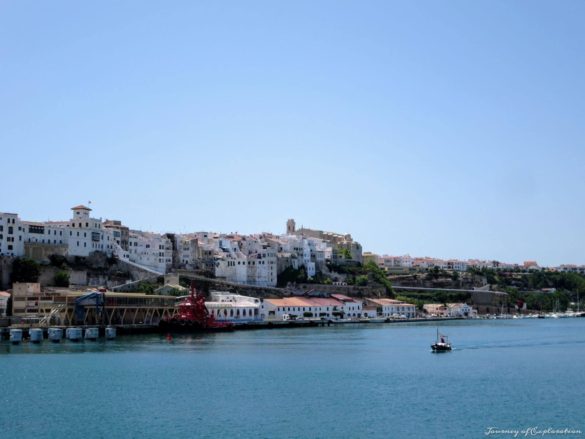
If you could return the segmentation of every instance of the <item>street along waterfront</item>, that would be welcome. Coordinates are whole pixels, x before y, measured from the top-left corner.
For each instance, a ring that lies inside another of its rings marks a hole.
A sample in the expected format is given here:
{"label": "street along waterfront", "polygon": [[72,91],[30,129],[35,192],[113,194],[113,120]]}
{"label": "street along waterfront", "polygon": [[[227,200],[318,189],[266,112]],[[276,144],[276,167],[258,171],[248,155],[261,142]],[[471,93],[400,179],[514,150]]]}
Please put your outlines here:
{"label": "street along waterfront", "polygon": [[434,323],[348,325],[280,331],[259,331],[175,337],[172,342],[157,335],[120,337],[114,341],[11,346],[7,341],[0,344],[4,402],[0,422],[7,437],[192,437],[483,437],[488,428],[568,428],[584,430],[580,392],[585,383],[582,367],[585,356],[585,319],[524,319],[520,320],[466,320],[441,323],[440,330],[449,335],[455,349],[449,355],[432,355],[429,349],[437,331]]}

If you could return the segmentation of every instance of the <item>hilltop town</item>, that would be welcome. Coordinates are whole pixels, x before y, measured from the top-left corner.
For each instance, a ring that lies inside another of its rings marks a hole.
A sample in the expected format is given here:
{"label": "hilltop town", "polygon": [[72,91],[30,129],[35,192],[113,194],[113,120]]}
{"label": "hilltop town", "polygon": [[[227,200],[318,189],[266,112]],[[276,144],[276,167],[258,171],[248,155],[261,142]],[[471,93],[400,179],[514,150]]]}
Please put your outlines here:
{"label": "hilltop town", "polygon": [[[536,285],[529,276],[535,273],[576,274],[569,289],[578,295],[583,287],[581,274],[585,273],[585,266],[567,265],[547,268],[539,267],[536,261],[514,264],[495,261],[444,259],[424,257],[378,255],[362,251],[362,246],[349,235],[296,226],[295,219],[289,219],[283,234],[263,233],[244,235],[235,233],[197,232],[181,234],[148,232],[132,229],[121,221],[94,217],[90,207],[79,205],[71,208],[72,214],[68,220],[39,222],[22,219],[15,213],[0,213],[0,289],[8,290],[16,283],[37,282],[39,289],[66,288],[81,290],[91,287],[161,295],[183,295],[189,282],[196,281],[206,289],[213,288],[256,297],[312,296],[372,298],[376,300],[392,300],[386,305],[399,306],[385,314],[413,317],[418,313],[450,315],[470,315],[474,313],[508,313],[528,305],[533,309],[553,309],[557,301],[565,310],[576,300],[571,294],[558,295],[557,286],[567,286],[567,280],[548,277]],[[4,292],[0,304],[4,303],[4,315],[11,292]],[[533,292],[553,294],[529,296]]]}

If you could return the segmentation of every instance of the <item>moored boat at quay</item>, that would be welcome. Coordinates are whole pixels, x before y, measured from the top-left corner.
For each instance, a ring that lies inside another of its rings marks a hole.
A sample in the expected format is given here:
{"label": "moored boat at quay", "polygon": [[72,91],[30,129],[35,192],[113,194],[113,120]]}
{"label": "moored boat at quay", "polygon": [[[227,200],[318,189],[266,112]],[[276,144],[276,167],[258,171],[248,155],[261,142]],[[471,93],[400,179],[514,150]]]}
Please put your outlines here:
{"label": "moored boat at quay", "polygon": [[205,298],[203,294],[196,293],[194,285],[191,285],[190,295],[181,302],[178,307],[178,312],[170,318],[162,319],[159,323],[158,329],[162,333],[166,333],[170,332],[181,333],[214,332],[226,332],[234,330],[234,325],[228,322],[219,322],[210,314],[205,305]]}

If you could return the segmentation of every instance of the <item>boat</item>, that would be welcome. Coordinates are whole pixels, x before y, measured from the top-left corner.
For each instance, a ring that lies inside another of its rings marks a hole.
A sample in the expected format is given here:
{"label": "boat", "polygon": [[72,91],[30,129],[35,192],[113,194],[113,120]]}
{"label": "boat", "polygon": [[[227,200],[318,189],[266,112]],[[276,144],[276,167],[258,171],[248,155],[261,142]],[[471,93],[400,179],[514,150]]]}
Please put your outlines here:
{"label": "boat", "polygon": [[190,294],[178,306],[178,312],[170,318],[164,319],[159,322],[159,331],[162,333],[187,333],[210,332],[225,332],[234,330],[234,324],[227,322],[220,322],[216,321],[213,315],[210,315],[205,305],[205,298],[203,294],[197,293],[192,283]]}
{"label": "boat", "polygon": [[431,345],[432,351],[435,352],[447,352],[452,350],[452,347],[448,340],[448,337],[444,335],[439,333],[438,328],[437,327],[437,337],[436,342]]}

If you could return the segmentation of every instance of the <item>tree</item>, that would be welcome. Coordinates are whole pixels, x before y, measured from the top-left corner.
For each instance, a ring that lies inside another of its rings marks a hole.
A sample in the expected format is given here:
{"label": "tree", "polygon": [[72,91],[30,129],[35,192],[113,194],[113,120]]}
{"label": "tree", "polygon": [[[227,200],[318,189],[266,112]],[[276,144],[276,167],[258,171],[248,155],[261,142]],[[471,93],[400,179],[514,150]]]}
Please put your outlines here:
{"label": "tree", "polygon": [[346,259],[352,259],[352,256],[350,250],[346,248],[342,248],[340,249],[339,250],[339,255],[345,258]]}
{"label": "tree", "polygon": [[62,287],[69,287],[70,281],[70,276],[68,272],[64,271],[60,271],[55,274],[54,278],[54,282],[55,286]]}
{"label": "tree", "polygon": [[38,263],[31,259],[25,258],[18,258],[14,260],[12,267],[12,283],[19,282],[32,283],[37,282],[40,274],[40,268]]}
{"label": "tree", "polygon": [[307,282],[307,276],[306,271],[304,266],[302,266],[298,269],[293,269],[295,268],[289,266],[281,273],[277,277],[277,287],[284,287],[290,282],[298,282],[302,283]]}
{"label": "tree", "polygon": [[355,284],[358,286],[366,286],[368,283],[368,276],[366,275],[360,275],[355,277]]}

